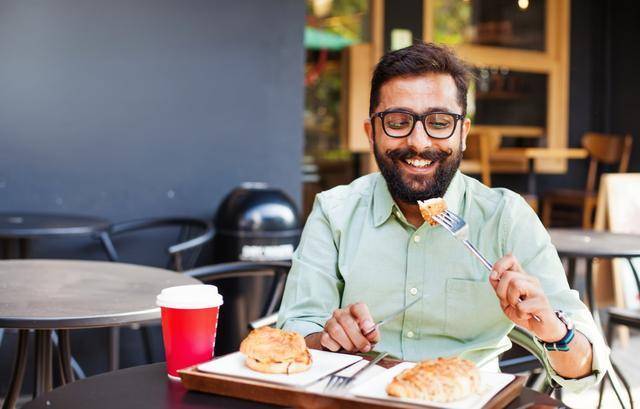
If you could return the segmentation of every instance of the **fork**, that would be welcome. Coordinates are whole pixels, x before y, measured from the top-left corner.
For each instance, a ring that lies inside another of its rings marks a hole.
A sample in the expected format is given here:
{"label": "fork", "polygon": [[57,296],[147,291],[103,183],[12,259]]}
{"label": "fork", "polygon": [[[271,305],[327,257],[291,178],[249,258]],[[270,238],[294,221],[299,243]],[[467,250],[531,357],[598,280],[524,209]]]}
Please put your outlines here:
{"label": "fork", "polygon": [[343,389],[349,386],[354,380],[358,376],[376,364],[388,355],[388,352],[381,352],[373,359],[370,362],[350,376],[342,376],[335,374],[331,375],[328,382],[323,390],[326,392],[331,390],[334,391]]}
{"label": "fork", "polygon": [[[437,215],[431,216],[435,220],[454,236],[454,237],[462,242],[480,261],[490,272],[493,270],[493,266],[469,241],[469,227],[465,220],[447,209],[443,212]],[[534,315],[532,316],[536,321],[540,322],[540,318]]]}
{"label": "fork", "polygon": [[480,261],[491,273],[492,270],[492,264],[468,241],[469,233],[469,228],[467,223],[460,217],[454,213],[448,210],[444,210],[446,211],[431,217],[435,220],[454,236],[454,237],[462,242]]}

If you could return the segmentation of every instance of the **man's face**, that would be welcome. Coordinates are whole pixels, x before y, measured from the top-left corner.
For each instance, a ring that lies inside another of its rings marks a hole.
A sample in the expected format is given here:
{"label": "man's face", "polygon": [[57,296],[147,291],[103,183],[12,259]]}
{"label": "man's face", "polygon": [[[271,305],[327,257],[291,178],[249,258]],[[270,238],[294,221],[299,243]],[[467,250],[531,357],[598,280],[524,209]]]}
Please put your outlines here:
{"label": "man's face", "polygon": [[[409,136],[402,138],[392,138],[385,134],[381,118],[375,117],[369,122],[365,122],[365,128],[378,165],[386,181],[394,199],[413,204],[417,201],[444,195],[460,163],[471,121],[466,119],[458,121],[451,137],[447,139],[436,139],[427,135],[422,122],[417,122]],[[430,73],[424,75],[391,79],[380,88],[380,101],[374,113],[392,110],[401,110],[421,114],[432,112],[445,112],[461,114],[462,109],[457,102],[457,89],[451,75]]]}

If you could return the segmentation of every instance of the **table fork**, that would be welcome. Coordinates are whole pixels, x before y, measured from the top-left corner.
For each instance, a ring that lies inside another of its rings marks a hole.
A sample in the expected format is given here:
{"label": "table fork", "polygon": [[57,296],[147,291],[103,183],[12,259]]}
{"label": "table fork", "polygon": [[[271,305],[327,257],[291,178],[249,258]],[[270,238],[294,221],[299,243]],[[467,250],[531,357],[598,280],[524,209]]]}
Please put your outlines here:
{"label": "table fork", "polygon": [[468,241],[469,233],[469,228],[467,223],[460,217],[454,213],[448,210],[444,210],[446,211],[431,217],[435,220],[453,235],[457,239],[461,241],[480,261],[491,273],[492,270],[492,264]]}
{"label": "table fork", "polygon": [[376,364],[388,355],[388,352],[381,352],[373,359],[370,362],[350,376],[342,376],[335,374],[331,375],[327,384],[324,389],[325,392],[330,391],[334,391],[343,389],[349,386],[356,378],[358,376]]}
{"label": "table fork", "polygon": [[[444,210],[446,211],[431,217],[435,220],[448,231],[457,239],[461,241],[480,261],[491,273],[493,271],[492,264],[468,241],[469,233],[469,228],[465,220],[449,210]],[[533,318],[540,323],[540,318],[534,315]]]}

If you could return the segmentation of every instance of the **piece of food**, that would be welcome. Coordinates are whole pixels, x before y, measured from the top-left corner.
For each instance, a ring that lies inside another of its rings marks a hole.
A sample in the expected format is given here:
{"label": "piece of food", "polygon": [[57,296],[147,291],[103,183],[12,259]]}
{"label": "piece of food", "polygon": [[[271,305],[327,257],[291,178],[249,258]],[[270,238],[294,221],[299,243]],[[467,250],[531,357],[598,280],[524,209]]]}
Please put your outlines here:
{"label": "piece of food", "polygon": [[433,216],[437,215],[447,210],[447,205],[443,198],[434,198],[423,201],[418,201],[420,211],[423,218],[432,226],[439,224],[433,219]]}
{"label": "piece of food", "polygon": [[455,357],[450,358],[441,358],[419,362],[416,366],[399,373],[386,388],[387,394],[397,397],[427,400],[435,402],[449,402],[463,399],[472,394],[480,391],[480,376],[475,364],[471,361]]}
{"label": "piece of food", "polygon": [[310,353],[306,346],[304,339],[301,335],[295,332],[282,330],[270,327],[263,327],[252,331],[241,343],[240,350],[246,357],[245,364],[250,368],[256,371],[267,373],[292,374],[306,371],[312,366],[312,358]]}

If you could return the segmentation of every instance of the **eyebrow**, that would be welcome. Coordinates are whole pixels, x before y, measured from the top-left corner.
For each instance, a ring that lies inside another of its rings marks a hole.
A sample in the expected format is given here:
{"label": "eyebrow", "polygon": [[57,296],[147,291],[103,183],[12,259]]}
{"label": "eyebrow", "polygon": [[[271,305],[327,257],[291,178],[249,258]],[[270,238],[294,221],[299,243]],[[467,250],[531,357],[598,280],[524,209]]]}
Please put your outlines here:
{"label": "eyebrow", "polygon": [[[443,107],[431,107],[424,111],[419,114],[424,114],[434,112],[455,112],[455,110],[450,110],[449,108]],[[396,110],[405,111],[409,112],[414,113],[415,111],[407,107],[397,106],[393,106],[388,108],[384,111],[389,111]]]}

